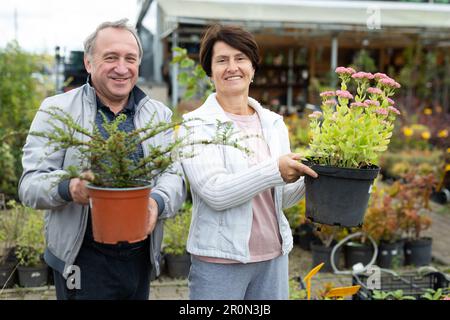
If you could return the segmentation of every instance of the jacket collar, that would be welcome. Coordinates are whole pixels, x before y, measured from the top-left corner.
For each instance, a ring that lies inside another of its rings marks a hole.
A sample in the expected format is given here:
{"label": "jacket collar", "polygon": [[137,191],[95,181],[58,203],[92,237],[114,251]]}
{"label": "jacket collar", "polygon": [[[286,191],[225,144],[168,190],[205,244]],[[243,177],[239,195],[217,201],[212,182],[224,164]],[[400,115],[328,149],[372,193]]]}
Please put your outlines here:
{"label": "jacket collar", "polygon": [[[136,107],[136,113],[140,109],[149,98],[138,86],[134,86],[132,90],[132,95],[129,97],[134,99],[134,103]],[[90,75],[89,75],[86,82],[85,87],[85,91],[87,99],[91,106],[97,106],[96,91],[94,87],[92,85]]]}
{"label": "jacket collar", "polygon": [[[227,116],[217,100],[216,93],[212,93],[203,104],[203,105],[189,114],[190,117],[195,118],[199,118],[208,123],[214,123],[218,120],[222,122],[231,122],[231,119],[227,117]],[[250,97],[249,96],[248,101],[250,106],[257,112],[261,122],[263,128],[272,125],[276,121],[283,118],[281,116],[262,107],[258,101]]]}

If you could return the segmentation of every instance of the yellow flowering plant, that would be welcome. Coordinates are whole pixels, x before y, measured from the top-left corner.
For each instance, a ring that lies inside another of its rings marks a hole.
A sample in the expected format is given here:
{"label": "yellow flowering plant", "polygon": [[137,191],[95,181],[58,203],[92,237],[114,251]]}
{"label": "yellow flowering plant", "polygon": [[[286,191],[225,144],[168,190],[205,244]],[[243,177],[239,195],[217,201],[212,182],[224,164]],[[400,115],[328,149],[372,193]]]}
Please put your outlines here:
{"label": "yellow flowering plant", "polygon": [[[340,90],[322,92],[322,112],[316,111],[310,115],[310,130],[312,130],[312,137],[306,157],[312,164],[327,165],[348,168],[363,168],[378,165],[380,154],[386,150],[391,139],[395,119],[400,113],[398,109],[394,107],[395,102],[391,98],[400,86],[395,80],[382,73],[356,72],[353,68],[339,67],[335,70],[340,80]],[[353,86],[357,87],[355,96],[348,91]]]}

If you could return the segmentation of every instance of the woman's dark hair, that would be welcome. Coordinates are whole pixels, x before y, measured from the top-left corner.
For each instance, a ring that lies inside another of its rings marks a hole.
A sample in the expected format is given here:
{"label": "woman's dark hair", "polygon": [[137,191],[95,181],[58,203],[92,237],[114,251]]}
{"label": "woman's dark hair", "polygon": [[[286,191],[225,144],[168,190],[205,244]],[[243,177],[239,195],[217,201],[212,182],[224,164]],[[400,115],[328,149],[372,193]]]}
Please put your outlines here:
{"label": "woman's dark hair", "polygon": [[200,64],[208,76],[211,76],[211,66],[214,44],[218,41],[222,41],[245,54],[251,61],[254,69],[257,71],[259,62],[260,62],[259,49],[253,35],[249,32],[238,26],[224,26],[216,24],[208,27],[202,38],[200,46]]}

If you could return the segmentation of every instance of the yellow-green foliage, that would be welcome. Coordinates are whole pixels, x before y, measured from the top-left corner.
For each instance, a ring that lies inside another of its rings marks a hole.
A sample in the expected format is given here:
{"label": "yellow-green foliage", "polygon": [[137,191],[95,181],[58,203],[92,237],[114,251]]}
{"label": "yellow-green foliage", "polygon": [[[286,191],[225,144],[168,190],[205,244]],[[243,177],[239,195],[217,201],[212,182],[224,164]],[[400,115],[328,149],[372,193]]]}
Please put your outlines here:
{"label": "yellow-green foliage", "polygon": [[189,232],[190,225],[192,212],[192,203],[185,202],[182,207],[181,212],[174,217],[166,220],[164,228],[163,251],[168,254],[180,255],[186,253],[186,245]]}
{"label": "yellow-green foliage", "polygon": [[14,246],[20,233],[20,229],[23,224],[23,220],[26,214],[25,208],[19,205],[13,200],[12,200],[7,203],[7,205],[10,209],[8,210],[0,211],[0,240],[5,246],[10,247]]}
{"label": "yellow-green foliage", "polygon": [[394,177],[399,177],[411,172],[421,175],[432,173],[439,175],[442,171],[444,167],[444,161],[445,155],[444,151],[436,148],[432,150],[407,149],[394,152],[387,152],[383,154],[380,160],[380,165],[383,171],[387,176]]}
{"label": "yellow-green foliage", "polygon": [[19,234],[17,242],[16,255],[20,265],[30,267],[36,266],[41,264],[41,258],[45,248],[44,223],[44,219],[43,212],[22,207],[22,210],[28,211],[25,216],[24,214],[25,220]]}
{"label": "yellow-green foliage", "polygon": [[286,217],[292,230],[293,230],[298,227],[301,223],[305,222],[305,199],[303,199],[300,201],[295,205],[287,209],[283,210]]}
{"label": "yellow-green foliage", "polygon": [[295,278],[291,278],[289,281],[289,300],[305,300],[307,296],[307,293],[305,289],[300,289],[299,282]]}

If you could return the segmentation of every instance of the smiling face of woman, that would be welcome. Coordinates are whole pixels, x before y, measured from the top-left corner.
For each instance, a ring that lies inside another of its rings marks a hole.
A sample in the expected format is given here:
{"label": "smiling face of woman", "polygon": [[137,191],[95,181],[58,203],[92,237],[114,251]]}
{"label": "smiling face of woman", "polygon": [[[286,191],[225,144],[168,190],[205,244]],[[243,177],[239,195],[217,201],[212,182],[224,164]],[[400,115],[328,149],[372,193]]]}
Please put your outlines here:
{"label": "smiling face of woman", "polygon": [[250,84],[255,72],[251,61],[247,55],[222,41],[218,41],[214,44],[213,48],[211,64],[211,76],[215,86],[217,94],[220,96],[227,96],[248,95]]}

